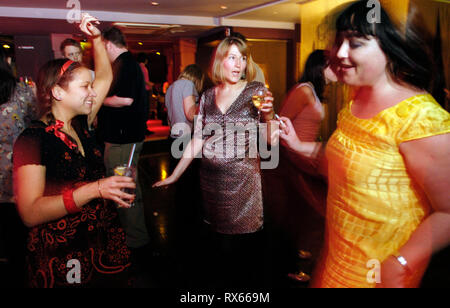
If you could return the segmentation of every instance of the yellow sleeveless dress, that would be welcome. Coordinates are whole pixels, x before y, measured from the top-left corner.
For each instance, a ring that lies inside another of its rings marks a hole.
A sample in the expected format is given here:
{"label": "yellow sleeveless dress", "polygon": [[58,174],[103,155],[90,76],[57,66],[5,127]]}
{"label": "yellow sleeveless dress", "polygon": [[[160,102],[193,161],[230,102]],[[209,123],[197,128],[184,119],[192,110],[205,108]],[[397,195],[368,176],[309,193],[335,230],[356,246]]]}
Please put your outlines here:
{"label": "yellow sleeveless dress", "polygon": [[417,188],[408,175],[402,156],[399,151],[399,144],[407,141],[450,132],[450,116],[429,94],[413,96],[381,112],[371,119],[359,119],[351,114],[351,102],[339,113],[338,126],[328,143],[326,153],[328,161],[329,187],[327,206],[327,240],[328,247],[320,273],[315,284],[318,287],[376,287],[368,278],[374,263],[367,263],[373,260],[382,262],[406,243],[419,224],[429,215],[431,208],[423,192]]}

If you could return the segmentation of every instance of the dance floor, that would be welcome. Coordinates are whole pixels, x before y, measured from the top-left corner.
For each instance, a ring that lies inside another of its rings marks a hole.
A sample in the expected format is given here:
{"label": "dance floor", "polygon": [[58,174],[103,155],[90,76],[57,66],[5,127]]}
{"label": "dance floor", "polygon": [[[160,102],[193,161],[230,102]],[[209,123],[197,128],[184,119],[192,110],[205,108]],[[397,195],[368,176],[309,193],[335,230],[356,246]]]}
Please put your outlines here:
{"label": "dance floor", "polygon": [[[151,133],[146,139],[139,163],[139,177],[143,186],[145,209],[145,215],[151,239],[150,247],[152,260],[148,276],[142,277],[141,286],[168,287],[208,287],[208,281],[202,281],[202,273],[205,269],[201,256],[207,247],[202,247],[203,225],[200,208],[201,197],[198,190],[191,192],[192,196],[185,196],[199,202],[191,210],[186,211],[175,203],[175,187],[171,186],[167,189],[151,188],[152,184],[170,174],[170,141],[166,138],[169,132],[168,127],[162,126],[160,121],[152,120],[147,123],[148,129]],[[312,208],[299,206],[295,201],[296,196],[292,191],[290,196],[287,188],[278,184],[274,175],[275,170],[263,170],[263,177],[264,187],[270,187],[271,191],[264,190],[265,202],[264,255],[260,257],[264,260],[264,286],[282,288],[304,288],[308,286],[308,282],[298,282],[287,277],[288,273],[300,270],[310,275],[321,249],[324,223],[323,218]],[[297,248],[303,249],[312,253],[311,258],[301,258],[297,256]],[[296,247],[293,241],[293,234],[301,236],[295,240],[305,244],[300,247]],[[285,207],[289,199],[292,204],[291,208]],[[183,239],[177,239],[177,234],[183,234]],[[185,219],[179,219],[180,211]]]}

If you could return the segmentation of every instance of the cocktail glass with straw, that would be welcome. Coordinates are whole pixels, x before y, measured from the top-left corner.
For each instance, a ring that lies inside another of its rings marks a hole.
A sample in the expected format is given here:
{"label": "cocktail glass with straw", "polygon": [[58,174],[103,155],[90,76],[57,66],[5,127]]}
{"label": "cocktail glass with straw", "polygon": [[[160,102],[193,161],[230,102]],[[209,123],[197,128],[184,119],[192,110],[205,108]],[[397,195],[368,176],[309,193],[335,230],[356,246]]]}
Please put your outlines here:
{"label": "cocktail glass with straw", "polygon": [[[114,174],[120,176],[127,176],[133,178],[134,181],[136,181],[136,170],[134,166],[132,166],[132,162],[134,155],[136,147],[136,144],[133,144],[132,150],[131,150],[128,162],[127,164],[116,166],[114,169]],[[134,189],[129,188],[125,188],[121,190],[129,194],[134,194]],[[132,202],[131,204],[130,202],[130,206],[134,206],[134,202]]]}

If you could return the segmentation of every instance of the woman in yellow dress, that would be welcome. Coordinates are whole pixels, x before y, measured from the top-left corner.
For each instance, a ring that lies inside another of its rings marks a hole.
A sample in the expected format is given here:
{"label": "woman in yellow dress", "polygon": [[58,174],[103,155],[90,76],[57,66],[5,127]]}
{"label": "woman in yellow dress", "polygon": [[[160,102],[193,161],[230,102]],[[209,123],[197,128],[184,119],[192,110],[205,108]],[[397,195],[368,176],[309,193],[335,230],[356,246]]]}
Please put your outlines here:
{"label": "woman in yellow dress", "polygon": [[385,11],[381,9],[381,23],[371,23],[368,18],[371,8],[366,8],[366,1],[358,1],[347,8],[337,19],[337,33],[333,51],[337,64],[336,72],[341,81],[355,88],[354,98],[339,114],[337,128],[325,148],[324,144],[300,141],[296,135],[292,125],[286,117],[281,119],[288,125],[279,133],[283,143],[300,155],[312,157],[325,153],[324,157],[328,167],[329,186],[327,204],[327,241],[322,263],[312,285],[316,287],[417,287],[432,254],[450,245],[450,196],[449,192],[450,156],[450,116],[426,90],[432,77],[428,58],[417,40],[410,40],[395,29]]}

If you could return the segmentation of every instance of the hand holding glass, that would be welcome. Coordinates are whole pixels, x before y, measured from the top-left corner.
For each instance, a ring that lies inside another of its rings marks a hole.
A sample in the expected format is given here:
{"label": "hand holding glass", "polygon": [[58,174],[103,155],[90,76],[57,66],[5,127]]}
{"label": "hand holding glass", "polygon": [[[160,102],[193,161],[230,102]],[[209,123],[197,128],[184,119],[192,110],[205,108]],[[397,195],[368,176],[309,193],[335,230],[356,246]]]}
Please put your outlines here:
{"label": "hand holding glass", "polygon": [[[118,176],[125,176],[133,178],[134,181],[136,181],[136,171],[134,167],[132,166],[128,167],[127,165],[119,165],[114,168],[114,174]],[[128,194],[130,194],[134,195],[135,193],[135,189],[127,188],[123,188],[122,191]],[[130,207],[134,205],[134,202],[129,203]]]}
{"label": "hand holding glass", "polygon": [[257,89],[259,90],[256,90],[252,97],[252,102],[254,106],[258,109],[258,114],[260,110],[264,101],[264,98],[266,94],[266,91],[262,89]]}

